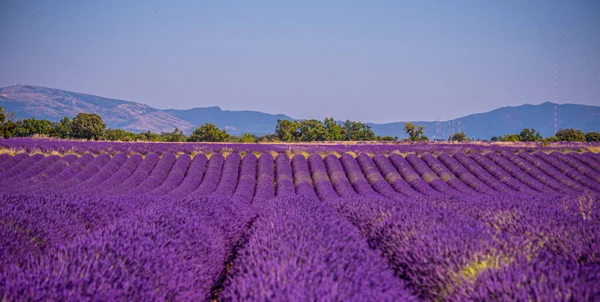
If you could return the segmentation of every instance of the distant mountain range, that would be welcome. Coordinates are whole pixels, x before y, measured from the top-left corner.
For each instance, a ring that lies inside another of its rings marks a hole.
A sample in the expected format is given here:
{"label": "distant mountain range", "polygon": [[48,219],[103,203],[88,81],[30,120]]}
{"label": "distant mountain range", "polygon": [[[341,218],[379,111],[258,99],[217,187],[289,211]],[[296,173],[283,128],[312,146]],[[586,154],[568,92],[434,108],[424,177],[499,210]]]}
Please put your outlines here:
{"label": "distant mountain range", "polygon": [[[144,104],[37,86],[18,85],[0,88],[0,105],[8,111],[16,114],[17,118],[27,118],[32,117],[57,121],[65,116],[74,117],[78,112],[98,113],[110,128],[119,128],[134,132],[150,131],[160,133],[178,128],[187,133],[206,122],[212,123],[234,135],[238,135],[247,132],[259,135],[273,133],[278,119],[293,120],[289,116],[281,114],[271,114],[255,111],[230,111],[215,107],[203,107],[184,110],[170,109],[160,110]],[[441,131],[441,138],[447,138],[453,127],[455,132],[462,131],[470,137],[487,139],[509,133],[517,133],[524,128],[535,128],[544,136],[551,136],[554,132],[554,105],[549,102],[538,105],[525,105],[499,108],[485,113],[472,114],[450,121],[442,121],[439,127]],[[558,128],[575,128],[585,131],[600,131],[600,106],[593,106],[573,104],[559,104],[558,109]],[[368,123],[377,135],[407,137],[403,132],[404,121],[381,124]],[[411,121],[416,124],[425,126],[426,134],[430,139],[436,137],[437,122]]]}

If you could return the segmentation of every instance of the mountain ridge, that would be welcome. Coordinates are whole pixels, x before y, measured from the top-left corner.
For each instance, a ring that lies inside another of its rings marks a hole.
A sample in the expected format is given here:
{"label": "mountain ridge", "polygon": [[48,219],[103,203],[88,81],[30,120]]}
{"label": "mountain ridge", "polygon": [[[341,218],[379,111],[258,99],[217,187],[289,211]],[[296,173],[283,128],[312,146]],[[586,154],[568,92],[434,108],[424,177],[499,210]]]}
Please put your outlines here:
{"label": "mountain ridge", "polygon": [[[187,133],[204,123],[209,122],[227,130],[232,134],[237,135],[247,132],[259,135],[273,133],[278,119],[294,119],[284,114],[273,114],[250,110],[223,110],[219,106],[201,107],[186,109],[158,109],[142,103],[109,98],[83,93],[32,85],[14,85],[0,88],[0,105],[20,118],[32,117],[57,121],[66,116],[72,117],[80,112],[99,113],[109,128],[119,128],[134,132],[150,131],[159,133],[172,131],[176,127]],[[453,120],[442,121],[439,127],[435,121],[414,121],[414,123],[425,127],[425,134],[431,139],[438,138],[446,140],[454,128],[454,132],[458,132],[460,120],[460,130],[466,133],[468,137],[488,139],[493,136],[503,135],[509,133],[517,133],[524,128],[535,128],[544,136],[551,136],[554,132],[554,103],[545,102],[539,105],[529,104],[502,107],[486,112],[469,114]],[[575,128],[585,131],[600,131],[600,106],[574,104],[558,104],[558,128]],[[404,121],[388,123],[368,123],[377,135],[407,137],[403,132]],[[438,126],[441,131],[441,136],[437,132]]]}

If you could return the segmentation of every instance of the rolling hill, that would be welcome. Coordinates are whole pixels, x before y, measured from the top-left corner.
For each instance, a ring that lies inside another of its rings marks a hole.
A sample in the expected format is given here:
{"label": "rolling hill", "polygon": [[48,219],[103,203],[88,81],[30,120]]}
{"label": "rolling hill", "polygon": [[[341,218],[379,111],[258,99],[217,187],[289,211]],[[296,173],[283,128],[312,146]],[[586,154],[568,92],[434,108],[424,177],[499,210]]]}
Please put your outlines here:
{"label": "rolling hill", "polygon": [[[227,129],[229,133],[237,135],[247,132],[259,135],[273,133],[278,119],[293,119],[284,114],[271,114],[255,111],[235,111],[223,110],[219,107],[206,107],[183,110],[173,109],[157,109],[144,104],[122,100],[110,99],[92,95],[36,86],[18,85],[0,88],[0,103],[7,111],[15,113],[18,119],[32,117],[57,121],[66,116],[72,117],[80,112],[99,113],[110,128],[120,128],[134,132],[150,131],[155,132],[171,131],[176,127],[189,134],[196,127],[206,122],[215,123],[218,127]],[[493,136],[519,132],[522,128],[534,128],[547,137],[553,134],[553,119],[554,104],[548,102],[538,105],[525,104],[520,106],[499,108],[489,112],[466,115],[454,121],[454,130],[458,131],[458,120],[461,124],[460,129],[470,137],[488,139]],[[574,104],[559,104],[558,109],[558,128],[576,128],[585,131],[600,131],[600,107]],[[384,124],[370,124],[377,135],[405,137],[403,130],[404,121]],[[436,122],[420,121],[412,121],[419,125],[425,126],[426,134],[430,139],[436,137]],[[441,121],[442,138],[447,138],[452,127],[448,121]]]}

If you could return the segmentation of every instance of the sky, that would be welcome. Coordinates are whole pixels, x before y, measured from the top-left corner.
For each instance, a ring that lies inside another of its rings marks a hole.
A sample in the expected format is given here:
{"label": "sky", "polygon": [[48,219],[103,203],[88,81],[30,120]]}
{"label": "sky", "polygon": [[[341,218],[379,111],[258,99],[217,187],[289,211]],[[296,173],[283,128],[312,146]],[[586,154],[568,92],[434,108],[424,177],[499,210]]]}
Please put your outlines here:
{"label": "sky", "polygon": [[600,105],[600,0],[554,0],[366,1],[122,1],[0,0],[0,87],[18,84],[43,86],[144,103],[160,109],[217,106],[227,110],[255,110],[271,113],[282,113],[298,119],[331,117],[378,123],[398,121],[447,120],[474,113],[527,103],[538,104],[555,99],[555,63],[558,67],[558,102]]}

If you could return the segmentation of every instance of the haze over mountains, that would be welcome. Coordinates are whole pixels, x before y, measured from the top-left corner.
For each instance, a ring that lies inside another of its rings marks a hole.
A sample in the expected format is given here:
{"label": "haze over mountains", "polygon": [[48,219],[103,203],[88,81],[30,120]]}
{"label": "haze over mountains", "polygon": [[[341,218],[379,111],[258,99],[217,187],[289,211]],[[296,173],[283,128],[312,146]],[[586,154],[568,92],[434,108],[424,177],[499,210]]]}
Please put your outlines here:
{"label": "haze over mountains", "polygon": [[[278,119],[293,119],[284,114],[271,114],[255,111],[235,111],[223,110],[218,107],[206,107],[183,110],[175,109],[157,109],[144,104],[37,86],[17,85],[0,88],[0,105],[8,111],[16,114],[17,118],[27,118],[48,119],[56,122],[65,116],[74,117],[78,112],[99,113],[109,128],[119,128],[134,132],[150,131],[160,133],[178,128],[189,134],[195,128],[207,122],[212,123],[234,135],[238,135],[247,132],[259,135],[273,133]],[[469,137],[488,139],[494,136],[520,132],[522,128],[536,128],[544,137],[554,134],[554,105],[549,102],[538,105],[525,105],[499,108],[486,113],[469,114],[454,121],[454,131],[458,133],[459,127]],[[558,104],[558,128],[575,128],[585,131],[600,131],[600,106],[593,106],[573,104]],[[370,124],[376,135],[406,137],[403,130],[404,121],[383,124]],[[425,133],[432,140],[436,135],[436,121],[411,121],[419,125],[425,126]],[[451,121],[442,121],[440,128],[442,133],[441,138],[447,138],[452,129]]]}

